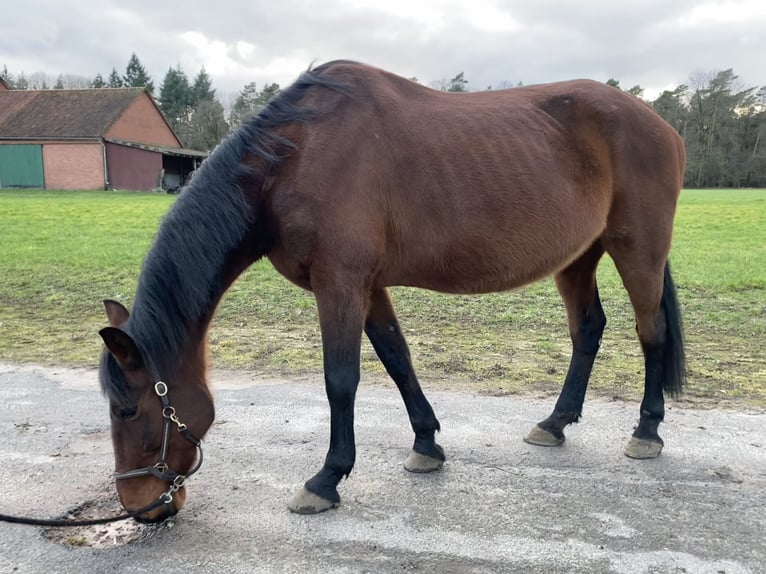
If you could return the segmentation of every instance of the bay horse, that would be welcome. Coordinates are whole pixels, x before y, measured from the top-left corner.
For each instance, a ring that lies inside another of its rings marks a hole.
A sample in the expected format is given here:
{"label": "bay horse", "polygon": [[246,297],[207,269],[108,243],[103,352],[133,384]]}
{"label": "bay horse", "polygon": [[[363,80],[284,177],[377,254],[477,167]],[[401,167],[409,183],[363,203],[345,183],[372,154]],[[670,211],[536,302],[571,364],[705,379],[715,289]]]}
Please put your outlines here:
{"label": "bay horse", "polygon": [[589,378],[606,322],[596,283],[596,267],[605,252],[613,258],[634,309],[637,332],[645,359],[645,387],[639,422],[624,452],[632,458],[655,458],[664,446],[657,429],[664,416],[664,393],[680,393],[685,375],[682,325],[668,260],[675,210],[683,179],[685,152],[681,137],[644,102],[613,87],[592,81],[580,80],[496,91],[456,94],[436,91],[379,69],[348,61],[335,61],[310,69],[214,149],[164,218],[140,274],[132,312],[116,301],[104,301],[110,326],[99,332],[106,346],[100,365],[101,386],[109,400],[118,492],[126,509],[138,509],[158,498],[167,503],[140,518],[155,522],[175,513],[185,504],[185,478],[201,464],[200,440],[214,421],[214,405],[206,380],[207,329],[221,296],[252,262],[266,256],[284,277],[315,295],[321,330],[325,385],[331,413],[329,451],[321,468],[287,504],[292,512],[316,513],[339,505],[338,482],[350,473],[355,462],[354,401],[360,375],[360,344],[364,331],[402,396],[415,437],[405,468],[416,473],[441,468],[446,455],[434,436],[441,426],[419,384],[387,287],[412,286],[448,293],[469,294],[509,290],[552,275],[566,307],[573,352],[563,389],[550,416],[536,425],[524,439],[533,445],[562,445],[565,427],[579,419]]}

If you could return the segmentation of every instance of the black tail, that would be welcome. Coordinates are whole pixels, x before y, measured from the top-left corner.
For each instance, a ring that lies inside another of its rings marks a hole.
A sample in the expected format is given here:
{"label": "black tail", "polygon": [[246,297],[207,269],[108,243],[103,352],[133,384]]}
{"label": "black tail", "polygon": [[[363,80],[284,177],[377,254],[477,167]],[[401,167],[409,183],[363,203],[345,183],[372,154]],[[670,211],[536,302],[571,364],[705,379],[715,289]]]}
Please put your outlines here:
{"label": "black tail", "polygon": [[661,302],[661,307],[664,312],[667,330],[663,353],[663,370],[662,375],[663,389],[672,396],[678,396],[681,392],[686,379],[685,353],[682,320],[675,286],[671,274],[669,263],[666,263],[664,274],[664,287]]}

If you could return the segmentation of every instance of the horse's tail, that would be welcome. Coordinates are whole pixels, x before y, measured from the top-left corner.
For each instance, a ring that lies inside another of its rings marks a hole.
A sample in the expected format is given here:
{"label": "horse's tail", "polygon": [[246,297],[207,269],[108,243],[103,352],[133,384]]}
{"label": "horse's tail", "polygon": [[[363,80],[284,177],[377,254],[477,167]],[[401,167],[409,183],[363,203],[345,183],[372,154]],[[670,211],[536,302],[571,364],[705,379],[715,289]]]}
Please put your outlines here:
{"label": "horse's tail", "polygon": [[686,372],[683,327],[676,289],[671,275],[670,264],[666,263],[664,271],[664,285],[661,306],[665,316],[666,328],[666,337],[663,352],[663,362],[662,373],[663,389],[672,396],[678,396],[681,392],[686,379]]}

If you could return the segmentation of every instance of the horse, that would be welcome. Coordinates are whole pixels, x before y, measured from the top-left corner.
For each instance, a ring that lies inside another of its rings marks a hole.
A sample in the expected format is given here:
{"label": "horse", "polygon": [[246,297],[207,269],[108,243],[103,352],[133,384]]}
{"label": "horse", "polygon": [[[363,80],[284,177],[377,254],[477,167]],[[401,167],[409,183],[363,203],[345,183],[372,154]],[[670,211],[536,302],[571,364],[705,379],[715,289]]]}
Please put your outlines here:
{"label": "horse", "polygon": [[141,268],[132,311],[112,299],[104,302],[109,326],[99,332],[105,345],[99,369],[101,385],[109,403],[118,495],[125,509],[142,508],[156,498],[165,503],[138,518],[156,522],[181,510],[186,500],[185,479],[201,465],[201,440],[214,420],[214,404],[207,382],[207,331],[222,294],[249,265],[265,256],[286,279],[314,294],[320,323],[325,387],[331,415],[328,453],[321,468],[287,502],[291,512],[316,513],[339,506],[338,484],[355,466],[354,403],[360,376],[360,340],[365,333],[404,401],[415,440],[404,465],[411,472],[432,472],[442,467],[446,453],[434,439],[441,426],[419,383],[387,288],[406,285],[453,294],[475,294],[510,290],[553,275],[566,309],[572,354],[562,391],[550,416],[536,424],[523,440],[534,445],[562,445],[566,426],[579,420],[588,381],[606,323],[596,282],[596,268],[605,252],[613,259],[634,310],[637,334],[645,358],[645,387],[638,421],[624,454],[637,459],[658,457],[664,444],[657,430],[664,416],[664,393],[678,395],[685,380],[683,333],[678,300],[668,261],[675,212],[686,164],[682,137],[644,102],[613,87],[586,79],[475,93],[442,93],[386,71],[351,61],[335,61],[309,69],[221,143],[204,162],[164,218]]}

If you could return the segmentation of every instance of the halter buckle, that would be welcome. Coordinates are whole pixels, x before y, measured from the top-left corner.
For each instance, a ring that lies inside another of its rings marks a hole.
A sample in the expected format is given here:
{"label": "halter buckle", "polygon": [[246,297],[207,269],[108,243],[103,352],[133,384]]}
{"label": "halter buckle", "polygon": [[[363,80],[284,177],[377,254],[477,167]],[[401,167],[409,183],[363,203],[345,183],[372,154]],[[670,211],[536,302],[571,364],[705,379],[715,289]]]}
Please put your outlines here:
{"label": "halter buckle", "polygon": [[167,395],[168,389],[166,383],[162,382],[163,381],[158,381],[154,386],[156,394],[160,397],[163,397]]}
{"label": "halter buckle", "polygon": [[170,487],[170,492],[175,492],[183,487],[185,483],[186,475],[179,475],[174,478]]}

